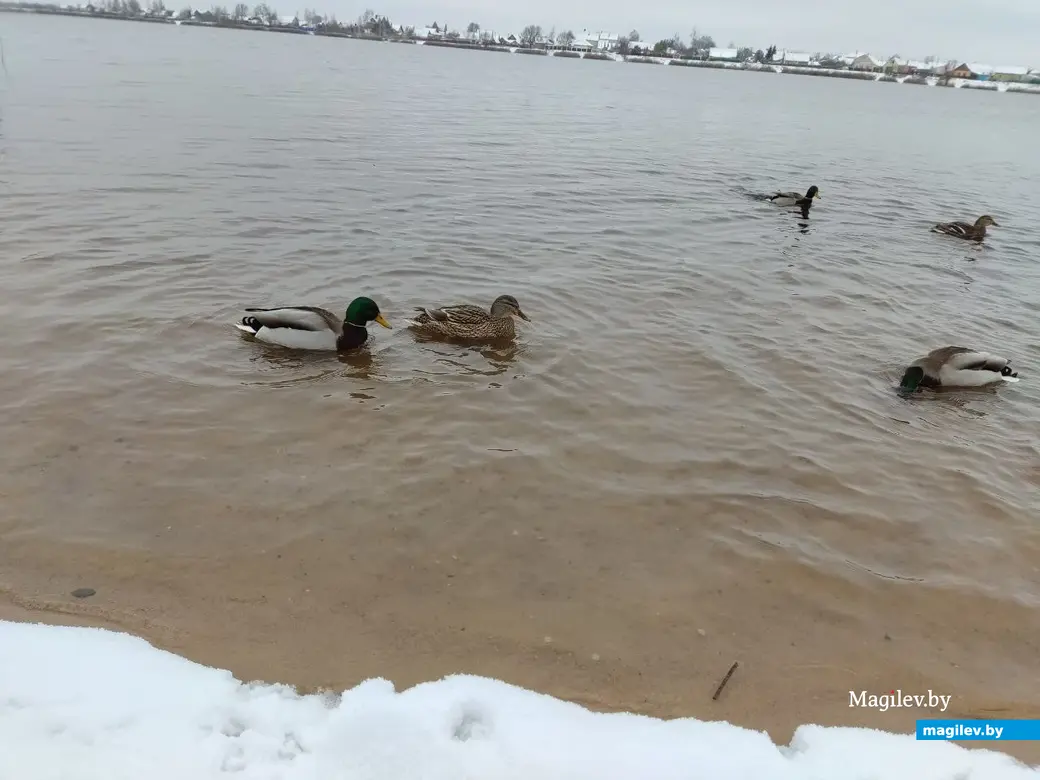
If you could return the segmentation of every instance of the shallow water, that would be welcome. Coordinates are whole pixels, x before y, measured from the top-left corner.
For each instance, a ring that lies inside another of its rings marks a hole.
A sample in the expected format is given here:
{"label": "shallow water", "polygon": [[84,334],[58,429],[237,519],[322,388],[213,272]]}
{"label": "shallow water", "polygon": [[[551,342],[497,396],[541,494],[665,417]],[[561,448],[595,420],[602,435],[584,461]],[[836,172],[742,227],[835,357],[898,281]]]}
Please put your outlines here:
{"label": "shallow water", "polygon": [[[0,95],[0,283],[7,294],[0,312],[0,491],[5,503],[0,583],[13,600],[63,611],[66,584],[102,585],[95,615],[132,624],[146,614],[211,660],[228,651],[230,625],[248,625],[279,651],[255,668],[259,676],[299,651],[324,658],[315,638],[364,626],[389,668],[454,623],[470,627],[470,640],[452,640],[461,670],[478,672],[548,644],[645,670],[667,691],[705,623],[722,673],[738,648],[782,669],[768,638],[810,639],[819,661],[928,675],[946,646],[964,682],[1003,702],[1040,704],[1035,668],[1040,488],[1036,320],[1040,299],[1036,133],[1040,101],[1010,94],[502,55],[307,37],[4,14],[7,70]],[[341,309],[358,294],[371,295],[396,329],[371,328],[371,348],[352,357],[292,354],[248,342],[231,328],[242,307],[305,303]],[[513,349],[420,343],[400,325],[416,305],[490,301],[513,293],[529,316]],[[1025,381],[991,390],[898,397],[892,390],[906,361],[951,342],[1008,354]],[[982,249],[927,232],[931,223],[987,213],[1000,223]],[[748,196],[776,188],[803,190],[815,182],[823,195],[807,221]],[[886,620],[899,625],[907,641],[881,656],[856,644],[885,634]]]}

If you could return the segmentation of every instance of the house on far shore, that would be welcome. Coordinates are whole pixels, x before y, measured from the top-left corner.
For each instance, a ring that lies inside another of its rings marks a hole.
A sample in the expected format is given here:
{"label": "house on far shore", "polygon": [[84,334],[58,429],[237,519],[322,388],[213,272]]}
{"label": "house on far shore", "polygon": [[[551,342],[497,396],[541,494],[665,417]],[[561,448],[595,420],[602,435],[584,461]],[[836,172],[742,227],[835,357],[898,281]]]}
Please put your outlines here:
{"label": "house on far shore", "polygon": [[803,52],[787,51],[786,50],[774,56],[773,62],[784,65],[795,66],[809,66],[813,64],[813,59],[811,54]]}
{"label": "house on far shore", "polygon": [[586,45],[590,50],[601,51],[611,51],[617,48],[620,37],[616,34],[599,31],[592,33],[587,30],[583,29],[581,33],[575,36],[574,45]]}
{"label": "house on far shore", "polygon": [[918,75],[925,76],[943,72],[946,67],[937,61],[926,61],[908,60],[897,57],[892,57],[885,64],[885,72],[896,75]]}
{"label": "house on far shore", "polygon": [[732,48],[710,48],[708,54],[708,59],[714,61],[735,62],[739,62],[738,49]]}
{"label": "house on far shore", "polygon": [[848,55],[842,58],[850,70],[870,72],[880,72],[884,67],[884,62],[866,53],[857,53]]}
{"label": "house on far shore", "polygon": [[1020,82],[1027,81],[1030,73],[1029,68],[1016,66],[996,66],[991,75],[991,79],[995,81],[1016,82]]}
{"label": "house on far shore", "polygon": [[436,29],[431,27],[424,26],[414,28],[414,38],[421,39],[429,39],[438,40],[444,36],[439,28]]}
{"label": "house on far shore", "polygon": [[994,70],[993,66],[976,63],[961,63],[949,71],[946,75],[950,78],[969,80],[988,81],[993,76]]}

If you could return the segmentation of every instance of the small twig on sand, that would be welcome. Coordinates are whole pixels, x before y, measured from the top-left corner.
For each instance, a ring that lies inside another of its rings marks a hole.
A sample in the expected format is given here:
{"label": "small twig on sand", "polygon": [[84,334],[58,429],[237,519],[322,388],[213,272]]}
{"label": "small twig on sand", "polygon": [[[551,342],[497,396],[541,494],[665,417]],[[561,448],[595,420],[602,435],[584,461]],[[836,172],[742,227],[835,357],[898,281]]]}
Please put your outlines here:
{"label": "small twig on sand", "polygon": [[737,668],[739,664],[735,661],[718,686],[712,698],[713,700],[717,700],[734,672]]}

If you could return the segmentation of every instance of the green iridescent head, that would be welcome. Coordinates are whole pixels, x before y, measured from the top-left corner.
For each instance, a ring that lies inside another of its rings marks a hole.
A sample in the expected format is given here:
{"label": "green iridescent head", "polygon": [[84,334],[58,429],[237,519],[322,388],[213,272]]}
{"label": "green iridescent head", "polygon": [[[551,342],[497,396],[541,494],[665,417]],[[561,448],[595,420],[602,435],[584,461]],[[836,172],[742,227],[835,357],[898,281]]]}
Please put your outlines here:
{"label": "green iridescent head", "polygon": [[351,324],[364,327],[373,320],[385,328],[391,328],[390,324],[384,319],[377,304],[372,299],[362,296],[354,299],[349,305],[345,314],[345,321]]}

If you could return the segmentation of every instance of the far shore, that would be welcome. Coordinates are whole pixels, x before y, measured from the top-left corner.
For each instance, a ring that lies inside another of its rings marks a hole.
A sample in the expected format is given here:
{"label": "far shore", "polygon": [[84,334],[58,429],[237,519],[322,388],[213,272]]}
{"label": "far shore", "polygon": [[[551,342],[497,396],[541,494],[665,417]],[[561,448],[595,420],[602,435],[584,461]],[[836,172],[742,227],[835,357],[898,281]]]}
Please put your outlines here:
{"label": "far shore", "polygon": [[340,30],[314,29],[289,25],[259,25],[233,19],[224,19],[214,22],[195,19],[176,19],[164,16],[118,14],[97,10],[92,12],[70,8],[22,5],[18,6],[0,6],[0,12],[69,16],[184,26],[191,26],[352,39],[419,45],[501,53],[641,64],[799,75],[867,81],[1027,94],[1040,94],[1040,84],[968,80],[931,75],[897,75],[885,73],[766,63],[678,58],[643,54],[627,55],[596,51],[551,50],[521,46],[505,46],[462,39],[426,39],[404,36],[382,36],[361,32],[348,32]]}

